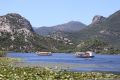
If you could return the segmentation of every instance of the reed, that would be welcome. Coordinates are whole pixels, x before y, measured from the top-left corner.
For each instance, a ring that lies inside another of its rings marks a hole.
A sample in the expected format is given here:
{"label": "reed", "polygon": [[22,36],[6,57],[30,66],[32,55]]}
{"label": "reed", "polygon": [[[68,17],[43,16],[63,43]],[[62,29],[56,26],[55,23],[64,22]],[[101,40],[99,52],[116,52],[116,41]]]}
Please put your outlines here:
{"label": "reed", "polygon": [[4,57],[7,53],[7,51],[0,51],[0,57]]}

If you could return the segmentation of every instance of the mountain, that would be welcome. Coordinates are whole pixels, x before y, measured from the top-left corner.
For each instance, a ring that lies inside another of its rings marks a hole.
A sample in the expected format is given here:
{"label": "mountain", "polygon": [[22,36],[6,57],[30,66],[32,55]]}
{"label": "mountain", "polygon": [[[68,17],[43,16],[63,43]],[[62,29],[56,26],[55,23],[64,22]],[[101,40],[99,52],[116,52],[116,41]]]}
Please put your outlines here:
{"label": "mountain", "polygon": [[51,38],[47,37],[40,36],[35,33],[30,22],[19,14],[14,13],[10,13],[3,16],[0,16],[0,50],[15,51],[25,51],[29,52],[34,51],[52,51],[63,50],[65,46],[64,42],[60,41],[57,41]]}
{"label": "mountain", "polygon": [[105,21],[106,19],[107,18],[99,15],[97,15],[93,17],[92,22],[89,26],[90,27],[91,26],[95,26]]}
{"label": "mountain", "polygon": [[[63,52],[67,51],[68,52],[72,51],[89,50],[94,50],[100,52],[104,50],[105,51],[112,50],[112,53],[117,53],[114,51],[116,51],[120,52],[120,10],[107,17],[105,17],[98,15],[97,15],[92,19],[92,23],[87,26],[76,21],[73,21],[63,24],[50,27],[46,27],[34,28],[34,31],[29,21],[20,15],[15,13],[10,13],[3,16],[0,16],[0,50],[17,51],[50,51]],[[38,34],[35,33],[37,32]],[[40,36],[43,35],[45,36]]]}
{"label": "mountain", "polygon": [[10,13],[3,16],[0,16],[0,49],[3,50],[11,50],[15,48],[18,49],[18,48],[21,49],[33,48],[33,45],[31,44],[28,46],[25,45],[29,43],[29,39],[28,38],[33,36],[33,32],[34,32],[32,27],[29,21],[23,17],[18,14],[14,13]]}
{"label": "mountain", "polygon": [[78,32],[75,33],[70,36],[73,36],[75,41],[76,38],[76,42],[77,40],[79,44],[79,41],[84,40],[96,39],[100,39],[105,42],[109,43],[111,45],[115,48],[120,49],[119,46],[120,48],[120,10],[114,13],[108,17],[106,18],[101,16],[97,17],[99,16],[96,17],[96,15],[93,19],[93,22],[87,27],[83,29]]}
{"label": "mountain", "polygon": [[70,22],[63,24],[55,26],[53,27],[58,31],[71,32],[75,32],[80,30],[86,27],[86,25],[80,22],[76,21],[70,21]]}
{"label": "mountain", "polygon": [[34,30],[35,32],[40,35],[45,36],[50,35],[48,34],[52,33],[56,31],[53,27],[49,27],[43,26],[44,27],[34,28]]}
{"label": "mountain", "polygon": [[63,32],[75,32],[80,30],[86,27],[86,25],[80,22],[76,21],[70,21],[70,22],[58,25],[49,27],[45,27],[44,25],[44,27],[40,27],[36,29],[34,29],[36,33],[38,33],[40,35],[46,36],[52,33],[60,31]]}

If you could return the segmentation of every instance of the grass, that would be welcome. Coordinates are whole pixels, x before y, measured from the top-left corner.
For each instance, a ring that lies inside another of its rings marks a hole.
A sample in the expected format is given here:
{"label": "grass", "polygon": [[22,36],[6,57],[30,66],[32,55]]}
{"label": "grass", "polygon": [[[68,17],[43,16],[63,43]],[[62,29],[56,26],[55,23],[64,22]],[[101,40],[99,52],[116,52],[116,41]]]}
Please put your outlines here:
{"label": "grass", "polygon": [[9,65],[11,63],[17,61],[19,61],[19,59],[9,58],[0,58],[0,80],[89,80],[87,79],[92,80],[90,79],[95,80],[107,80],[105,79],[115,80],[120,78],[120,74],[105,73],[95,72],[75,72],[59,71],[54,71],[47,69],[39,67],[16,67]]}
{"label": "grass", "polygon": [[17,61],[21,61],[21,59],[17,58],[12,58],[4,57],[0,57],[0,65],[4,65],[2,64],[6,65],[10,65],[9,64]]}
{"label": "grass", "polygon": [[1,57],[5,56],[7,52],[5,51],[0,51],[0,57]]}

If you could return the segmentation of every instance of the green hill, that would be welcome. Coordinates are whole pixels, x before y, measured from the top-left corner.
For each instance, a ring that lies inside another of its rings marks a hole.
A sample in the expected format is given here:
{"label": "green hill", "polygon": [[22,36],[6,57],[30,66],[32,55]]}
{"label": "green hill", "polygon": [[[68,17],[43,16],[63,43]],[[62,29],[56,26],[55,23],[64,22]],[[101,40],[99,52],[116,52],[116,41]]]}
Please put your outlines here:
{"label": "green hill", "polygon": [[[99,18],[101,17],[97,18],[100,20],[96,20],[96,23],[94,20],[94,23],[92,23],[87,27],[83,29],[78,32],[70,34],[69,37],[71,37],[71,38],[76,44],[80,44],[81,41],[92,40],[99,39],[109,45],[108,47],[110,48],[111,47],[115,49],[116,50],[120,49],[120,10],[118,11],[106,18],[103,17]],[[94,18],[95,20],[96,15]],[[101,19],[102,18],[104,19]]]}

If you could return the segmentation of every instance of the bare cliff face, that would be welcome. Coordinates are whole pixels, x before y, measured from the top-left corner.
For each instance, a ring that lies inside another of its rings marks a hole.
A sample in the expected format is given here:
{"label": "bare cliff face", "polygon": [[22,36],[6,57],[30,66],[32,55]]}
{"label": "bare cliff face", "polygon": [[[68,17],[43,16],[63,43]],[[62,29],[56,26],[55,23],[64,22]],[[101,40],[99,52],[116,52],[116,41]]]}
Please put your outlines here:
{"label": "bare cliff face", "polygon": [[95,24],[103,22],[106,18],[102,16],[98,15],[97,15],[93,17],[92,22],[91,24]]}
{"label": "bare cliff face", "polygon": [[0,33],[3,32],[4,33],[5,32],[10,34],[13,35],[16,33],[22,33],[24,35],[28,34],[27,35],[31,34],[31,32],[34,32],[31,25],[29,21],[20,15],[15,13],[11,13],[3,16],[0,16]]}

